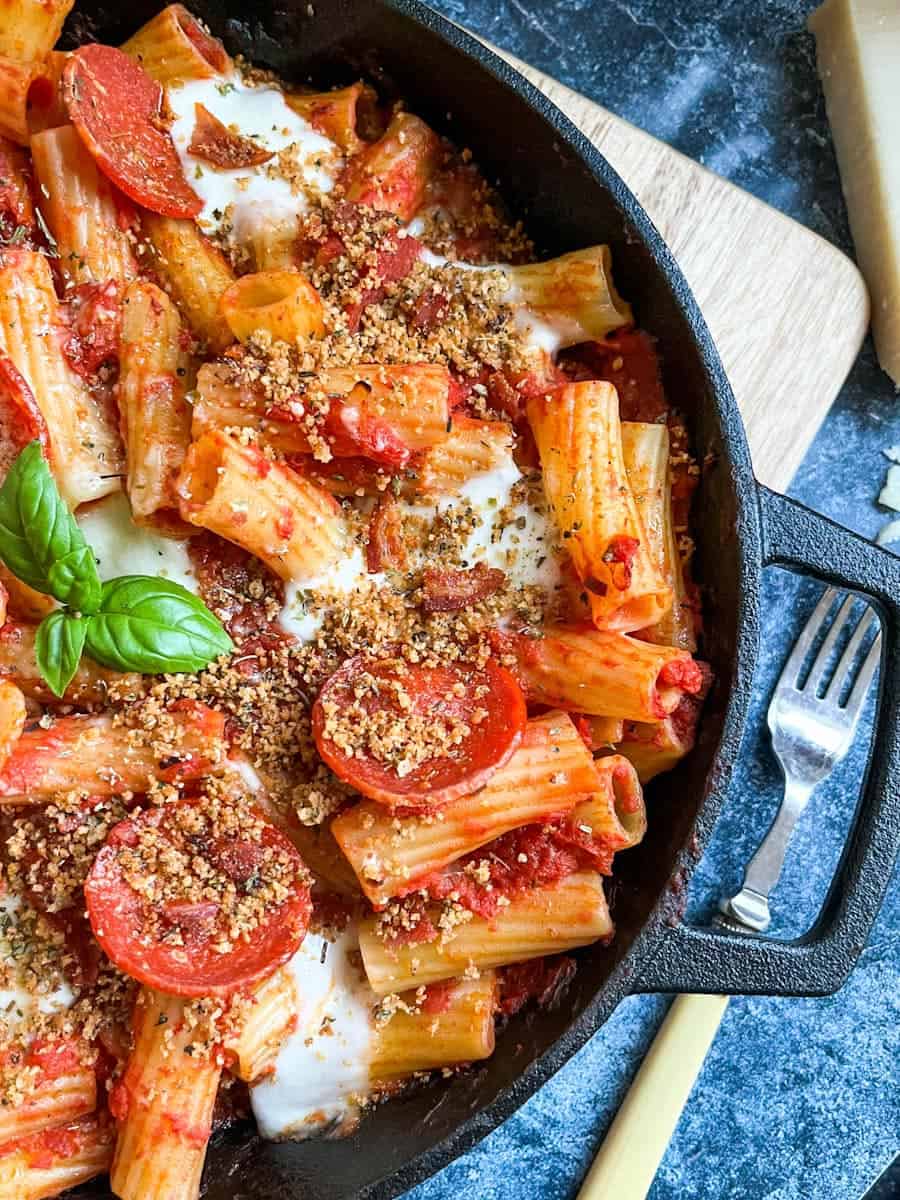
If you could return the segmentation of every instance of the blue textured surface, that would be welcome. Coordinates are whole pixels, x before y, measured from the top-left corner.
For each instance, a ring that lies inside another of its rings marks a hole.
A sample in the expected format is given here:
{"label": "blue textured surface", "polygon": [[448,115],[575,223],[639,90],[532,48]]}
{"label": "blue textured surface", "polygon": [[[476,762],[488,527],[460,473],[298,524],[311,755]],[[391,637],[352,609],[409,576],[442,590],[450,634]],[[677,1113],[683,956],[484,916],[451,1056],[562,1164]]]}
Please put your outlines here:
{"label": "blue textured surface", "polygon": [[[676,146],[848,250],[852,249],[805,17],[813,6],[808,0],[643,0],[593,5],[590,0],[433,0],[437,8]],[[851,980],[838,995],[822,1000],[736,999],[731,1005],[651,1192],[651,1200],[854,1200],[900,1148],[900,883],[896,873],[887,901]],[[473,1151],[412,1192],[406,1200],[563,1200],[573,1196],[669,1003],[662,997],[627,1000],[595,1038],[521,1110]],[[772,818],[779,799],[779,776],[764,739],[765,702],[790,643],[818,595],[818,586],[772,569],[765,578],[764,610],[767,614],[755,703],[735,784],[711,845],[691,884],[688,916],[706,921],[723,887],[736,888],[744,864]],[[880,450],[900,441],[900,406],[868,343],[790,490],[793,495],[844,524],[872,536],[886,517],[873,503],[887,465]],[[817,794],[799,826],[776,898],[778,935],[793,936],[809,926],[819,908],[852,814],[864,761],[862,746]]]}

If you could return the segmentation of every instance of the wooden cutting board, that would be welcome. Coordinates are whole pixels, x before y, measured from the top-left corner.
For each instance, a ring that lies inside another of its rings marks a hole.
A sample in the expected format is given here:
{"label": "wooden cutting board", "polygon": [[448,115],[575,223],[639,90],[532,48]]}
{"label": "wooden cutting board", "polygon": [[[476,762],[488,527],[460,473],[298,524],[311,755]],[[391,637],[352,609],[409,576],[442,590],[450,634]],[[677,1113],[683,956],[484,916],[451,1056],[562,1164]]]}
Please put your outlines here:
{"label": "wooden cutting board", "polygon": [[868,296],[862,277],[850,259],[816,234],[595,103],[504,52],[497,51],[548,95],[598,147],[643,205],[682,268],[713,335],[744,418],[756,474],[761,481],[778,490],[785,490],[845,379],[863,341],[868,323]]}

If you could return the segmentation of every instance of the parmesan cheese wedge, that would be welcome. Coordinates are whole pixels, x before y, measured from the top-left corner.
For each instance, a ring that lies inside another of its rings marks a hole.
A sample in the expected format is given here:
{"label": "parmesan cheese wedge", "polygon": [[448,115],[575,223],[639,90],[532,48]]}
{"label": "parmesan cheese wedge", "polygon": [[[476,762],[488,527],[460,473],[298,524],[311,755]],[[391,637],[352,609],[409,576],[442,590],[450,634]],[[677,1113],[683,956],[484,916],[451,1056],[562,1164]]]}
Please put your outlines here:
{"label": "parmesan cheese wedge", "polygon": [[896,0],[827,0],[809,17],[809,27],[815,36],[818,63],[858,260],[871,294],[873,334],[880,365],[900,388],[900,132],[900,3]]}

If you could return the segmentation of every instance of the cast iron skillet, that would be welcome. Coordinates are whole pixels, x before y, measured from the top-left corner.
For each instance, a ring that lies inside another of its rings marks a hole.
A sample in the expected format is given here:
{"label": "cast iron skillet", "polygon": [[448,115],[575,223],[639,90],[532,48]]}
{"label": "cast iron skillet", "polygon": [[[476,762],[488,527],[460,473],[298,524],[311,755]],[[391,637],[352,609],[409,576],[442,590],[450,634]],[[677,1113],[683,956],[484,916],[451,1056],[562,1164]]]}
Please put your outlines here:
{"label": "cast iron skillet", "polygon": [[[685,411],[703,472],[695,509],[699,575],[705,587],[707,639],[704,648],[717,678],[695,753],[650,791],[650,832],[641,847],[619,858],[610,896],[618,933],[611,947],[584,950],[575,982],[556,1010],[521,1015],[509,1023],[491,1060],[453,1081],[422,1088],[375,1110],[347,1141],[265,1144],[246,1127],[226,1134],[210,1152],[206,1187],[209,1200],[389,1200],[448,1163],[508,1116],[578,1049],[629,993],[651,991],[824,995],[840,987],[864,945],[900,844],[900,560],[755,482],[736,405],[706,326],[676,264],[642,209],[601,155],[552,104],[479,43],[414,0],[312,0],[195,0],[191,6],[234,51],[291,79],[333,85],[366,75],[384,92],[407,96],[410,107],[461,146],[469,146],[547,255],[603,241],[612,245],[617,287],[633,304],[640,324],[660,340],[668,395]],[[884,648],[876,745],[850,839],[815,927],[793,942],[736,938],[684,926],[679,918],[686,879],[707,841],[737,755],[749,699],[759,631],[759,576],[767,563],[778,563],[869,594],[884,620]],[[69,36],[117,43],[163,6],[159,0],[80,0]],[[109,1191],[99,1183],[81,1194],[106,1200]]]}

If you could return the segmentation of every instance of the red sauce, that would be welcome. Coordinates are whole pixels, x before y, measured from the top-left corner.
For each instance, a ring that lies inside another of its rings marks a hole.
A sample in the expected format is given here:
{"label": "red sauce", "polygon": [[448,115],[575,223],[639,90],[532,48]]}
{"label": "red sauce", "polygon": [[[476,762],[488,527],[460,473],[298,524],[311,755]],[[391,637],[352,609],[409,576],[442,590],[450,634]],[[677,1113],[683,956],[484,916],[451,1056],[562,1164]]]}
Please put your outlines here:
{"label": "red sauce", "polygon": [[244,639],[266,635],[282,636],[280,628],[267,616],[265,598],[251,599],[248,590],[251,582],[263,578],[266,594],[283,604],[285,590],[281,581],[244,550],[210,533],[205,532],[191,538],[188,543],[188,550],[201,597],[223,620],[231,635],[245,651]]}
{"label": "red sauce", "polygon": [[68,299],[69,329],[63,344],[64,353],[71,367],[86,379],[92,378],[102,366],[118,360],[121,331],[121,298],[119,282],[112,280],[103,284],[83,284],[73,290]]}
{"label": "red sauce", "polygon": [[[614,849],[575,826],[567,816],[557,821],[543,825],[530,825],[513,830],[438,873],[411,883],[411,890],[424,890],[432,900],[442,900],[455,893],[464,907],[485,918],[496,916],[500,897],[514,898],[534,888],[549,887],[577,871],[588,869],[610,875]],[[465,868],[488,861],[490,876],[485,883],[480,882]]]}
{"label": "red sauce", "polygon": [[693,695],[699,693],[703,689],[704,677],[703,672],[697,662],[687,657],[671,660],[663,666],[659,673],[658,680],[658,687],[673,687],[682,689],[685,693]]}
{"label": "red sauce", "polygon": [[566,956],[542,958],[514,964],[502,969],[499,974],[500,990],[500,1010],[507,1016],[515,1015],[531,1000],[535,1000],[538,1006],[544,1008],[553,1006],[574,977],[577,967],[573,958]]}
{"label": "red sauce", "polygon": [[425,997],[421,1006],[423,1012],[429,1015],[438,1015],[448,1010],[450,1006],[452,997],[456,984],[455,980],[442,981],[427,986]]}
{"label": "red sauce", "polygon": [[653,423],[665,420],[668,410],[662,380],[655,339],[643,331],[631,329],[616,331],[603,340],[584,343],[567,351],[561,356],[571,376],[577,379],[600,379],[615,385],[619,398],[621,420]]}

